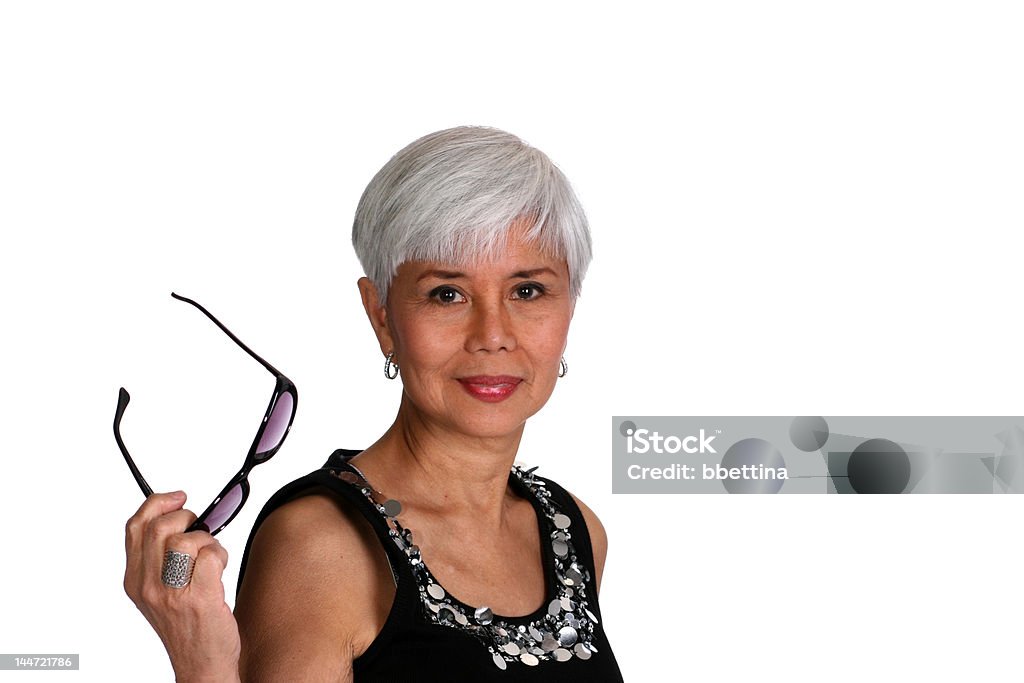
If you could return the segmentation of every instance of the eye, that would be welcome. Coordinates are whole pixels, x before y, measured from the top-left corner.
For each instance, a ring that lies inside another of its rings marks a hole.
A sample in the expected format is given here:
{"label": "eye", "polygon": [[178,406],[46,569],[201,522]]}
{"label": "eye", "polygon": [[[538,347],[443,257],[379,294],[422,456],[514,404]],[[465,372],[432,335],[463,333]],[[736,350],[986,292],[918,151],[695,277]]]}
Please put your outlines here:
{"label": "eye", "polygon": [[545,293],[544,287],[536,283],[525,283],[516,287],[515,292],[515,297],[521,300],[530,300],[538,298]]}
{"label": "eye", "polygon": [[459,291],[452,287],[448,286],[439,286],[430,291],[428,297],[442,304],[452,304],[464,301],[464,297]]}

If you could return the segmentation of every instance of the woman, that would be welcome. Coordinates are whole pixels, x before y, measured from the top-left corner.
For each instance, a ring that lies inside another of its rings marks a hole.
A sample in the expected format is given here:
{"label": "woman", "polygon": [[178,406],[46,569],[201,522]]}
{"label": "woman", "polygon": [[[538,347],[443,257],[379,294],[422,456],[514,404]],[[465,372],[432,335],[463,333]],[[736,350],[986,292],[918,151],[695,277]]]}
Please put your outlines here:
{"label": "woman", "polygon": [[[395,424],[363,452],[337,451],[323,468],[286,486],[269,500],[256,522],[243,557],[234,616],[224,603],[221,577],[227,554],[214,538],[201,532],[181,533],[195,517],[169,494],[151,496],[128,524],[126,590],[161,635],[180,680],[495,681],[622,681],[601,622],[597,594],[607,546],[603,527],[592,511],[555,483],[514,465],[526,420],[545,404],[566,367],[562,354],[591,249],[585,217],[566,179],[544,154],[501,130],[464,126],[427,135],[402,150],[379,171],[360,198],[352,239],[366,274],[357,285],[384,358],[387,378],[401,377],[404,389]],[[160,583],[161,560],[168,549],[196,558],[191,583],[178,590]]]}

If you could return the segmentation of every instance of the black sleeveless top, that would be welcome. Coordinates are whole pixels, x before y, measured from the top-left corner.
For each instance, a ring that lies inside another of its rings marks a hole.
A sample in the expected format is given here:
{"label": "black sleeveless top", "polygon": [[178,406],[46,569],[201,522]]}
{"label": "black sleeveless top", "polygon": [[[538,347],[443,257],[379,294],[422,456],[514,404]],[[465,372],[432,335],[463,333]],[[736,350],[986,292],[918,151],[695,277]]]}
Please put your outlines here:
{"label": "black sleeveless top", "polygon": [[237,581],[240,589],[255,532],[274,509],[321,486],[344,499],[367,519],[385,549],[396,584],[395,598],[382,630],[363,655],[353,661],[355,683],[413,683],[434,681],[452,683],[585,681],[595,683],[622,683],[622,677],[605,634],[592,571],[594,562],[590,539],[583,516],[572,497],[556,483],[515,466],[509,474],[509,485],[534,506],[539,524],[547,596],[543,605],[532,614],[513,617],[497,615],[485,606],[469,606],[450,594],[436,581],[419,554],[410,530],[402,528],[392,501],[376,501],[365,481],[348,460],[361,451],[339,449],[331,455],[324,467],[284,486],[270,498],[260,513],[247,542]]}

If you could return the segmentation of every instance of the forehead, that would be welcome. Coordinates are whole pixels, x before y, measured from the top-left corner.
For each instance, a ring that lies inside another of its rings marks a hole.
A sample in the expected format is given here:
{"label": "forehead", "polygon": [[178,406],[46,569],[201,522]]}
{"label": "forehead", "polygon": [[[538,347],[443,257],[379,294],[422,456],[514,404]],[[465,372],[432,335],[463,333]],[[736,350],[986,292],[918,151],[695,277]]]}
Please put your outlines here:
{"label": "forehead", "polygon": [[490,253],[478,255],[466,254],[465,258],[455,261],[441,261],[411,260],[403,263],[397,268],[396,279],[419,278],[423,273],[433,271],[459,274],[466,277],[511,277],[518,273],[543,270],[549,270],[548,276],[568,278],[568,268],[566,260],[543,249],[536,240],[527,240],[522,230],[514,226],[509,229],[502,244]]}

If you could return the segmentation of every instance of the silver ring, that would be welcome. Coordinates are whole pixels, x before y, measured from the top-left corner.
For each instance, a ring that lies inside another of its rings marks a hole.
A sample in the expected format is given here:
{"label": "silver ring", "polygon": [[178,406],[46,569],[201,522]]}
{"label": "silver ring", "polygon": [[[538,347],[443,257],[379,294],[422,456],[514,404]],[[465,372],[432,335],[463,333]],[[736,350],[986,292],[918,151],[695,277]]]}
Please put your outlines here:
{"label": "silver ring", "polygon": [[182,588],[188,585],[191,580],[195,563],[193,558],[187,554],[172,550],[167,550],[165,554],[162,570],[161,580],[166,585],[173,588]]}

